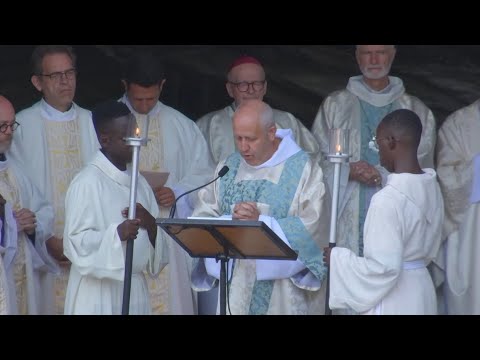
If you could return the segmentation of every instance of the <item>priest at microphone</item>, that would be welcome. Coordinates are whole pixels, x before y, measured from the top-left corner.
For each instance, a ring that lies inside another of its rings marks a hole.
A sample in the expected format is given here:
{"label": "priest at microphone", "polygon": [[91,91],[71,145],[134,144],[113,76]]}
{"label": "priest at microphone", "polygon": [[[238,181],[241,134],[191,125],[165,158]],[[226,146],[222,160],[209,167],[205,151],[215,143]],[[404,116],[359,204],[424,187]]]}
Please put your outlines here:
{"label": "priest at microphone", "polygon": [[[280,130],[276,128],[271,107],[260,100],[247,100],[236,109],[233,120],[234,137],[238,151],[219,163],[216,172],[226,164],[230,169],[222,178],[199,191],[199,200],[192,216],[201,217],[230,217],[235,220],[263,221],[279,235],[285,243],[298,253],[297,261],[277,260],[230,260],[228,266],[229,289],[227,302],[230,313],[235,315],[252,314],[320,314],[324,312],[326,268],[322,258],[322,248],[328,245],[330,210],[330,200],[323,179],[323,172],[317,163],[295,143],[290,129]],[[193,288],[197,291],[208,291],[217,285],[220,271],[220,264],[213,259],[199,259],[192,273]]]}

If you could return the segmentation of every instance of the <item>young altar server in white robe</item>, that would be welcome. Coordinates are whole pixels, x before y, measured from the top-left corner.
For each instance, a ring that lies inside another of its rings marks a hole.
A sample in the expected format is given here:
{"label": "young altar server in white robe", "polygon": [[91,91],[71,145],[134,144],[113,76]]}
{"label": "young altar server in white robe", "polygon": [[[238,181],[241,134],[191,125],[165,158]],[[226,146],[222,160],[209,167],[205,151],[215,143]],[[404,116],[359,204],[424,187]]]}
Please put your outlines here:
{"label": "young altar server in white robe", "polygon": [[2,209],[0,216],[1,231],[0,250],[3,266],[3,275],[0,273],[0,283],[6,280],[6,288],[2,289],[6,292],[4,307],[7,314],[37,315],[41,313],[44,299],[41,293],[42,280],[56,270],[55,260],[47,253],[46,240],[52,236],[54,216],[53,207],[49,204],[19,167],[5,155],[11,144],[14,131],[19,127],[12,104],[4,97],[0,95],[0,202]]}
{"label": "young altar server in white robe", "polygon": [[128,127],[135,123],[135,119],[126,105],[112,100],[95,107],[92,116],[101,147],[90,163],[74,178],[67,192],[65,204],[66,216],[64,238],[65,255],[72,262],[66,297],[65,314],[121,314],[124,283],[126,241],[134,239],[134,245],[129,314],[151,314],[152,309],[146,279],[144,273],[146,269],[153,275],[157,275],[167,262],[167,252],[164,239],[158,230],[155,221],[158,216],[158,209],[153,192],[143,176],[138,176],[136,219],[126,220],[130,198],[131,168],[126,165],[132,161],[132,147],[127,145],[124,139],[127,135]]}
{"label": "young altar server in white robe", "polygon": [[[257,99],[242,102],[236,111],[233,120],[233,129],[238,150],[218,165],[217,172],[226,164],[230,169],[219,181],[199,191],[199,206],[195,208],[194,216],[207,217],[227,217],[237,220],[259,220],[265,222],[288,245],[299,254],[297,261],[277,260],[233,260],[229,266],[229,308],[234,315],[249,314],[322,314],[324,310],[326,268],[322,259],[322,249],[328,242],[330,211],[330,199],[323,181],[323,172],[317,163],[295,143],[291,129],[277,130],[271,107]],[[193,287],[198,291],[207,291],[216,285],[219,274],[219,264],[213,259],[201,259],[192,275]]]}
{"label": "young altar server in white robe", "polygon": [[422,132],[422,125],[418,116],[412,110],[400,109],[389,114],[381,121],[376,132],[376,141],[381,165],[390,172],[385,187],[373,196],[367,215],[364,229],[365,249],[363,257],[359,257],[350,249],[338,247],[331,249],[325,247],[325,261],[330,264],[330,292],[329,305],[331,309],[351,309],[362,314],[437,314],[437,301],[433,281],[426,267],[439,252],[441,229],[444,218],[443,201],[434,169],[420,168],[417,154]]}

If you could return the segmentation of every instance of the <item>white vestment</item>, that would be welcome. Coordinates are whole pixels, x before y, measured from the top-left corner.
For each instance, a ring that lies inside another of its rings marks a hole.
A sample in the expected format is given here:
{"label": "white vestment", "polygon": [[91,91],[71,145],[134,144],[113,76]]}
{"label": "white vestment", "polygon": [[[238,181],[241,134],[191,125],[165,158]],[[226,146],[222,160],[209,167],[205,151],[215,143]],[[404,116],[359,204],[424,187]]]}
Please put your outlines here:
{"label": "white vestment", "polygon": [[[269,226],[292,248],[298,253],[298,261],[272,260],[235,260],[230,278],[229,291],[229,308],[234,315],[247,314],[320,314],[324,312],[326,268],[322,259],[322,250],[328,243],[330,211],[330,199],[323,181],[323,171],[294,141],[290,130],[277,130],[277,137],[282,138],[279,148],[268,161],[261,165],[253,167],[247,164],[237,151],[217,165],[217,172],[226,164],[230,171],[218,181],[201,190],[199,194],[199,206],[195,208],[194,216],[203,217],[230,216],[236,203],[249,201],[256,203],[261,215],[259,220],[264,222]],[[219,277],[218,265],[213,258],[199,261],[192,275],[193,287],[198,291],[206,291],[213,287]]]}
{"label": "white vestment", "polygon": [[[150,119],[148,138],[151,139],[146,147],[142,147],[140,154],[140,170],[170,172],[166,185],[172,189],[176,197],[187,191],[207,183],[212,179],[214,167],[209,154],[206,142],[195,123],[175,109],[158,102],[148,115]],[[148,278],[154,314],[191,315],[197,314],[197,306],[196,295],[190,287],[190,274],[193,260],[178,244],[165,234],[169,245],[169,264],[158,278]],[[176,217],[183,218],[190,216],[197,201],[198,193],[194,192],[180,199],[177,204]],[[130,104],[126,96],[120,100],[128,106],[139,122],[144,120],[146,116],[137,113]],[[160,217],[165,218],[169,216],[170,208],[160,207]]]}
{"label": "white vestment", "polygon": [[[207,141],[211,155],[216,165],[217,164],[231,154],[236,151],[236,149],[233,132],[232,121],[234,113],[234,103],[220,110],[209,113],[197,120],[197,124]],[[273,109],[274,119],[278,129],[291,129],[293,133],[296,143],[305,151],[314,157],[318,155],[320,147],[312,134],[301,122],[290,113],[275,109]]]}
{"label": "white vestment", "polygon": [[[43,100],[20,112],[16,115],[16,119],[21,125],[14,133],[12,145],[7,155],[9,159],[18,164],[41,192],[44,197],[53,205],[55,213],[54,234],[58,237],[62,238],[64,227],[64,204],[65,194],[72,179],[100,147],[91,118],[91,112],[73,104],[70,110],[63,113],[53,108]],[[68,278],[68,269],[58,269],[57,277],[50,276],[42,286],[44,292],[46,308],[42,309],[42,314],[63,314],[63,310],[66,285]]]}
{"label": "white vestment", "polygon": [[[46,240],[52,236],[53,230],[54,213],[53,208],[43,197],[40,192],[15,164],[8,160],[0,163],[0,192],[7,202],[5,206],[5,218],[3,224],[3,235],[0,250],[5,270],[5,274],[8,285],[8,314],[36,315],[41,313],[44,299],[41,294],[41,287],[44,279],[48,273],[53,273],[56,269],[55,261],[48,253],[46,247]],[[33,240],[29,239],[24,231],[18,231],[13,212],[25,208],[35,213],[36,223],[35,236]]]}
{"label": "white vestment", "polygon": [[[418,151],[419,162],[422,168],[433,168],[433,161],[436,133],[436,124],[432,112],[416,97],[406,94],[401,79],[390,77],[391,85],[381,92],[375,92],[367,87],[358,77],[352,77],[349,82],[348,88],[331,94],[322,102],[312,127],[313,134],[320,144],[321,151],[325,156],[329,151],[329,129],[340,128],[350,130],[349,144],[350,162],[356,162],[360,160],[361,148],[369,145],[361,143],[361,120],[364,115],[360,99],[374,106],[386,106],[391,104],[390,111],[398,109],[409,109],[415,112],[419,117],[423,126],[422,136]],[[360,225],[360,216],[366,213],[360,214],[360,206],[360,187],[358,182],[349,180],[349,164],[342,166],[341,173],[337,233],[337,245],[351,249],[358,255],[359,251]],[[333,187],[333,166],[328,160],[321,157],[320,161],[325,173],[326,181],[332,193]],[[371,164],[377,167],[382,175],[382,182],[384,185],[388,172],[378,164]],[[374,135],[376,129],[371,129]]]}
{"label": "white vestment", "polygon": [[331,250],[330,267],[330,295],[329,304],[332,309],[352,309],[357,312],[369,314],[437,314],[437,303],[435,289],[432,279],[426,267],[436,255],[440,246],[441,229],[444,218],[442,195],[433,169],[424,169],[425,174],[390,174],[385,187],[373,196],[367,215],[364,231],[365,247],[365,257],[358,257],[349,249],[337,247]]}
{"label": "white vestment", "polygon": [[[480,252],[480,202],[476,199],[471,199],[471,194],[479,190],[478,183],[474,184],[474,179],[480,177],[480,169],[478,165],[478,160],[480,152],[480,99],[476,102],[453,113],[445,121],[439,130],[437,150],[437,170],[445,204],[445,220],[442,239],[447,240],[435,262],[445,271],[446,279],[444,286],[446,309],[448,314],[480,314]],[[477,166],[475,170],[475,160],[477,160]]]}
{"label": "white vestment", "polygon": [[[129,206],[131,177],[114,166],[99,150],[92,161],[74,178],[67,192],[65,204],[66,215],[65,220],[64,247],[65,254],[72,262],[65,303],[65,314],[121,314],[124,283],[126,242],[120,240],[117,228],[125,219],[121,211]],[[157,276],[167,261],[167,248],[161,232],[157,233],[155,250],[151,245],[146,228],[140,228],[134,244],[129,314],[151,314],[151,307],[147,283],[143,272],[147,269],[153,276]],[[153,192],[143,176],[138,176],[137,201],[156,218],[158,217],[158,207]]]}

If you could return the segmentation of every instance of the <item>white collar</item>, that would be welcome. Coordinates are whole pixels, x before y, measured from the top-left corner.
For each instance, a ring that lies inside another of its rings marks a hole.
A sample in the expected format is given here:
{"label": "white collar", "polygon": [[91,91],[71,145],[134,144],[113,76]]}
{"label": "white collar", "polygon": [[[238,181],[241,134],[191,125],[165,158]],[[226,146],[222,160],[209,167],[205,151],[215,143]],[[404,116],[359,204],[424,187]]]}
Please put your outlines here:
{"label": "white collar", "polygon": [[370,88],[365,82],[362,75],[359,76],[351,77],[348,82],[347,89],[362,100],[376,107],[382,107],[392,103],[399,98],[405,93],[403,82],[399,77],[389,77],[389,85],[384,89],[380,91],[376,91]]}
{"label": "white collar", "polygon": [[42,116],[51,121],[64,122],[73,120],[77,117],[76,104],[73,102],[71,107],[67,112],[62,112],[56,109],[50,105],[42,98],[40,103]]}
{"label": "white collar", "polygon": [[[283,162],[300,151],[302,150],[296,143],[293,137],[292,129],[277,129],[276,137],[282,139],[277,150],[276,151],[269,160],[262,164],[257,166],[251,166],[252,168],[257,169],[267,168],[276,166]],[[241,159],[248,165],[243,158]]]}

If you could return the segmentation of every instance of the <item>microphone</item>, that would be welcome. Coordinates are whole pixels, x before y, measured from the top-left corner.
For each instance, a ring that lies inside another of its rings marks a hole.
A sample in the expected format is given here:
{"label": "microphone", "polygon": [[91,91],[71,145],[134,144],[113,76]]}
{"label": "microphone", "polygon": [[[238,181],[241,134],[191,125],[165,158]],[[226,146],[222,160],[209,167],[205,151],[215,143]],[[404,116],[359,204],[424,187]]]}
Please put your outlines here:
{"label": "microphone", "polygon": [[202,188],[207,186],[214,182],[228,173],[229,169],[229,167],[225,165],[226,166],[223,166],[219,172],[217,177],[211,181],[203,185],[188,191],[184,193],[177,197],[174,203],[171,208],[169,216],[172,220],[174,216],[176,211],[176,205],[178,201],[179,200],[186,195],[187,195]]}

